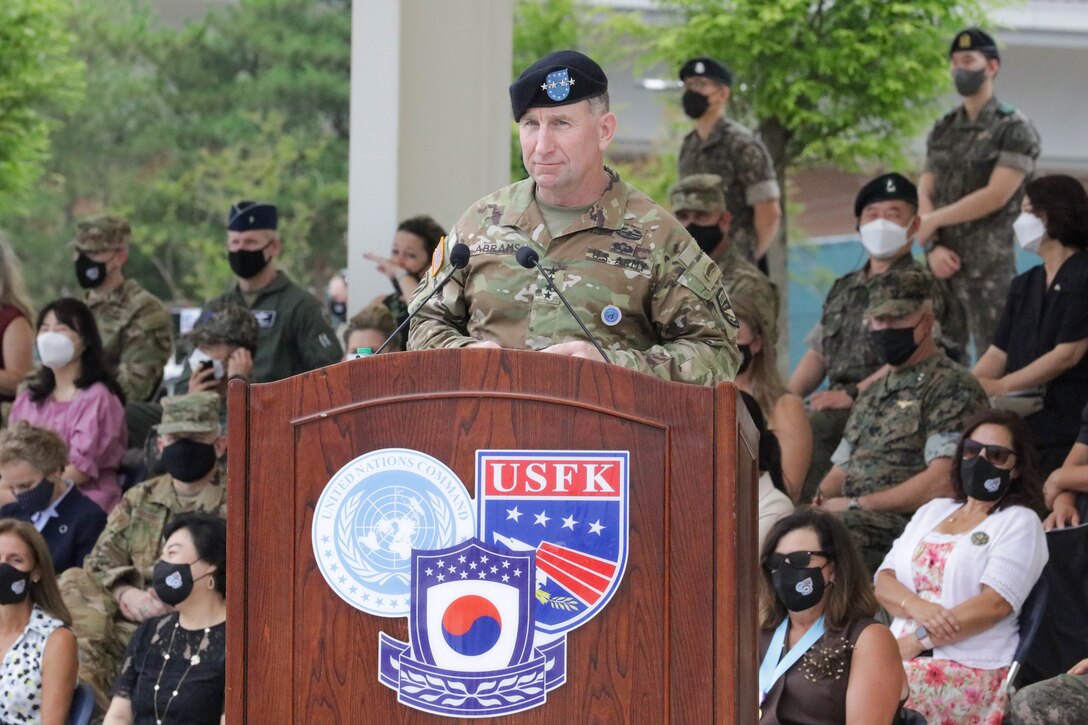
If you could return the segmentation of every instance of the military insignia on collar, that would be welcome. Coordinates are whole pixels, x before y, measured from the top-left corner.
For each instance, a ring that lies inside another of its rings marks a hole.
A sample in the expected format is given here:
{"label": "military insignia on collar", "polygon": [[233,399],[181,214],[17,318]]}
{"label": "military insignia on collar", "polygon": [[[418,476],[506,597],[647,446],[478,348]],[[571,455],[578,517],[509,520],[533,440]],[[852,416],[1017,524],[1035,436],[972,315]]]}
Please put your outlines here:
{"label": "military insignia on collar", "polygon": [[546,92],[549,99],[556,102],[560,102],[567,99],[574,84],[574,80],[570,78],[568,69],[565,68],[548,74],[542,87]]}
{"label": "military insignia on collar", "polygon": [[986,545],[989,541],[989,536],[984,532],[979,531],[972,534],[971,539],[971,543],[978,546],[982,546]]}
{"label": "military insignia on collar", "polygon": [[442,236],[432,255],[431,272],[431,277],[437,277],[442,265],[444,258],[445,245],[446,241],[446,237]]}

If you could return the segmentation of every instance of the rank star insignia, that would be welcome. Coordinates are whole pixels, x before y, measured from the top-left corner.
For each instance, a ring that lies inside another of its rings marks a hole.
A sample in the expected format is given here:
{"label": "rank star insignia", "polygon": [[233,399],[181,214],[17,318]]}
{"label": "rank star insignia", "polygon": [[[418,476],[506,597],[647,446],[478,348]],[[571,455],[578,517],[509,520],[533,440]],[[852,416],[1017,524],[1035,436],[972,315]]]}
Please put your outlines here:
{"label": "rank star insignia", "polygon": [[541,85],[541,89],[545,91],[547,91],[548,87],[548,83],[544,83]]}

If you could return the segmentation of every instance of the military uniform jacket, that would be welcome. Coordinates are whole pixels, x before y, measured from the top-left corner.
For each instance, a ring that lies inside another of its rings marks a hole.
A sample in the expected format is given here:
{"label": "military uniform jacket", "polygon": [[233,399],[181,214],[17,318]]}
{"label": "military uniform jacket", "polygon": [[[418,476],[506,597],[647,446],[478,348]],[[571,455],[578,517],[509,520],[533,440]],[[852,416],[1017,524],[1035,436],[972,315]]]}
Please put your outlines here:
{"label": "military uniform jacket", "polygon": [[752,259],[757,243],[753,206],[768,200],[780,198],[780,190],[772,160],[764,144],[750,131],[736,122],[722,117],[705,140],[701,140],[696,131],[692,131],[683,139],[678,162],[680,178],[694,174],[705,173],[717,174],[721,177],[727,208],[733,217],[729,235],[733,245],[747,257]]}
{"label": "military uniform jacket", "polygon": [[731,299],[747,299],[759,313],[763,327],[772,344],[777,338],[777,325],[780,302],[776,285],[753,264],[741,255],[734,246],[730,246],[726,253],[716,261],[722,272],[722,282]]}
{"label": "military uniform jacket", "polygon": [[164,367],[172,351],[172,319],[162,303],[134,280],[126,279],[122,285],[104,296],[96,295],[92,289],[85,293],[84,300],[94,315],[107,357],[118,365],[117,379],[128,401],[136,402],[149,400],[155,393],[161,381]]}
{"label": "military uniform jacket", "polygon": [[860,496],[890,488],[921,472],[936,458],[953,456],[958,438],[966,419],[989,406],[987,397],[971,373],[939,351],[909,368],[891,371],[860,394],[850,414],[844,433],[849,459],[840,465],[846,472],[843,494],[849,497]]}
{"label": "military uniform jacket", "polygon": [[[974,121],[969,120],[962,105],[938,120],[927,139],[927,153],[924,171],[934,174],[933,203],[935,208],[942,208],[987,185],[995,166],[1004,166],[1021,171],[1030,179],[1040,150],[1039,137],[1031,122],[1021,113],[991,97]],[[1002,208],[986,217],[962,224],[942,228],[938,232],[938,243],[956,252],[964,262],[963,272],[969,276],[986,276],[984,271],[998,261],[1011,266],[1014,259],[1012,224],[1019,214],[1024,184]]]}
{"label": "military uniform jacket", "polygon": [[601,197],[579,219],[553,237],[535,200],[536,185],[531,179],[509,186],[477,202],[465,213],[435,256],[411,303],[414,310],[449,268],[445,260],[452,245],[461,241],[470,247],[470,261],[414,318],[409,339],[409,349],[462,347],[477,341],[493,341],[506,348],[542,349],[566,341],[586,341],[583,332],[537,271],[520,267],[514,253],[525,244],[539,253],[541,266],[549,270],[581,319],[607,350],[613,363],[670,380],[708,385],[733,378],[740,360],[735,342],[736,322],[717,265],[703,254],[680,224],[652,200],[621,181],[614,171],[607,169],[611,180]]}
{"label": "military uniform jacket", "polygon": [[219,472],[195,498],[183,500],[178,497],[170,475],[163,475],[146,481],[127,491],[118,505],[110,512],[104,529],[93,549],[84,560],[83,567],[89,576],[105,590],[110,590],[122,583],[143,588],[151,586],[153,565],[159,560],[165,528],[170,519],[182,512],[196,511],[226,517],[226,489],[224,477]]}
{"label": "military uniform jacket", "polygon": [[[259,292],[254,304],[250,308],[260,327],[257,350],[254,357],[253,382],[261,383],[275,381],[338,362],[342,357],[342,350],[318,300],[291,280],[283,271],[279,271],[273,281]],[[237,284],[231,291],[220,298],[248,308],[246,301]]]}

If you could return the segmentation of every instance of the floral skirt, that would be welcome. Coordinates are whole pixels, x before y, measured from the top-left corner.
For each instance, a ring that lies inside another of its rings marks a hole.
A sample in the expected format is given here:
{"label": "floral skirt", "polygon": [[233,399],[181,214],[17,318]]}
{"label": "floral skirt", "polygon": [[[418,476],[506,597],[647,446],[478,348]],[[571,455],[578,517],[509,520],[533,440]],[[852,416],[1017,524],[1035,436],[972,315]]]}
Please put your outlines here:
{"label": "floral skirt", "polygon": [[926,717],[930,725],[1001,725],[1007,700],[1004,682],[1009,668],[990,670],[972,668],[954,661],[920,657],[903,663],[908,677],[911,694],[905,706],[917,711]]}

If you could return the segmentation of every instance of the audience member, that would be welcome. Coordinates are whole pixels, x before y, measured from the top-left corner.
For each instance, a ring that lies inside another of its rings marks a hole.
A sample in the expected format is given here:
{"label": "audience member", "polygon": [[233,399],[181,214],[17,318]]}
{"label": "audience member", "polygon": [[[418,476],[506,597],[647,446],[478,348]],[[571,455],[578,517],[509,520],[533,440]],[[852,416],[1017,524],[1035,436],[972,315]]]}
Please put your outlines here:
{"label": "audience member", "polygon": [[166,527],[161,559],[153,567],[153,586],[158,600],[173,609],[170,614],[143,621],[129,643],[103,725],[132,725],[139,723],[217,725],[224,720],[226,587],[227,562],[226,549],[226,522],[211,514],[186,513],[175,517]]}
{"label": "audience member", "polygon": [[249,381],[254,369],[254,356],[258,350],[260,330],[256,319],[244,306],[225,300],[217,300],[208,305],[194,324],[187,337],[193,349],[188,359],[190,374],[188,385],[188,393],[211,391],[225,399],[228,380],[238,378]]}
{"label": "audience member", "polygon": [[778,371],[775,349],[763,332],[761,317],[752,301],[744,298],[731,298],[739,324],[737,342],[741,355],[741,364],[734,383],[742,390],[753,395],[767,415],[769,429],[774,432],[781,447],[781,465],[786,484],[786,491],[793,501],[799,500],[804,479],[810,463],[812,447],[812,431],[801,399],[789,392]]}
{"label": "audience member", "polygon": [[334,329],[338,329],[347,322],[348,289],[347,278],[348,270],[345,268],[332,276],[327,285],[326,295],[330,321]]}
{"label": "audience member", "polygon": [[117,380],[127,400],[134,403],[149,400],[154,396],[162,379],[164,366],[172,353],[172,319],[162,303],[134,280],[125,278],[123,268],[128,256],[131,228],[129,223],[124,217],[104,215],[79,222],[72,244],[77,281],[85,290],[84,302],[90,307],[98,327],[107,361],[117,369]]}
{"label": "audience member", "polygon": [[341,359],[342,352],[333,331],[325,317],[320,301],[295,283],[282,271],[277,269],[276,260],[282,250],[282,241],[278,232],[278,210],[273,204],[251,201],[240,201],[231,207],[227,225],[228,260],[236,279],[235,287],[217,300],[233,302],[250,310],[257,322],[260,330],[258,348],[253,360],[252,382],[271,382],[337,362]]}
{"label": "audience member", "polygon": [[[352,359],[359,349],[369,348],[372,352],[376,351],[392,334],[398,324],[387,307],[379,303],[367,306],[351,318],[344,332],[345,359]],[[402,350],[399,340],[393,339],[383,352],[394,352]]]}
{"label": "audience member", "polygon": [[218,460],[226,451],[226,441],[219,424],[219,397],[209,392],[164,398],[158,442],[167,473],[131,488],[109,517],[103,533],[80,569],[70,569],[61,576],[61,591],[74,617],[73,627],[80,644],[80,678],[92,685],[104,707],[126,646],[138,624],[170,611],[155,593],[153,571],[167,523],[180,512],[198,511],[225,517],[226,493]]}
{"label": "audience member", "polygon": [[75,638],[68,626],[72,620],[61,598],[46,543],[36,529],[28,523],[8,518],[0,520],[0,722],[63,725],[67,723],[76,683],[77,667],[77,651]]}
{"label": "audience member", "polygon": [[778,440],[774,433],[768,429],[765,418],[756,399],[749,393],[741,391],[741,396],[759,434],[759,447],[757,465],[759,474],[757,495],[758,521],[758,545],[761,550],[768,533],[776,522],[794,512],[794,505],[788,494],[788,490],[782,473],[781,454]]}
{"label": "audience member", "polygon": [[952,472],[952,498],[938,498],[919,508],[881,565],[876,577],[876,596],[894,618],[892,625],[912,690],[908,705],[932,722],[1000,724],[1005,704],[1004,680],[1019,640],[1018,613],[1048,560],[1047,542],[1039,518],[1039,476],[1028,428],[1019,416],[1009,411],[988,410],[968,420],[956,449],[956,465]]}
{"label": "audience member", "polygon": [[[1035,403],[1040,409],[1024,411],[1038,450],[1044,476],[1059,468],[1077,437],[1080,415],[1088,400],[1088,272],[1088,195],[1080,182],[1066,175],[1044,176],[1028,182],[1022,206],[1023,211],[1013,228],[1020,246],[1041,256],[1044,262],[1013,279],[1002,316],[991,344],[973,369],[976,377],[997,406],[1008,400],[1016,404]],[[1031,393],[1027,400],[1018,394]]]}
{"label": "audience member", "polygon": [[1082,725],[1088,710],[1088,659],[1083,659],[1071,668],[1068,673],[1027,686],[1017,691],[1013,697],[1004,721],[1005,725]]}
{"label": "audience member", "polygon": [[1043,487],[1043,493],[1046,505],[1051,511],[1044,523],[1045,530],[1081,525],[1081,520],[1077,504],[1077,495],[1088,493],[1088,404],[1082,412],[1081,425],[1077,438],[1062,466],[1048,476]]}
{"label": "audience member", "polygon": [[891,369],[861,394],[852,409],[841,444],[832,458],[834,465],[820,485],[819,506],[842,515],[870,570],[875,572],[895,539],[900,535],[909,515],[933,499],[949,495],[956,442],[967,418],[988,407],[985,395],[970,372],[948,359],[934,342],[930,278],[921,270],[913,268],[886,272],[870,287],[869,306],[865,313],[872,335],[872,342]]}
{"label": "audience member", "polygon": [[879,608],[862,561],[843,523],[830,514],[813,509],[801,509],[775,524],[762,548],[759,583],[760,613],[759,651],[760,723],[840,724],[845,723],[892,723],[906,686],[896,644],[887,627],[873,620]]}
{"label": "audience member", "polygon": [[0,402],[13,402],[18,385],[33,366],[34,336],[30,323],[33,314],[30,300],[22,274],[19,260],[6,237],[0,234]]}
{"label": "audience member", "polygon": [[732,246],[750,261],[762,260],[776,235],[781,216],[780,191],[772,159],[764,144],[750,131],[725,115],[733,84],[732,74],[723,64],[712,58],[698,57],[685,62],[678,73],[685,90],[682,99],[683,112],[694,121],[694,128],[683,140],[678,159],[679,179],[694,174],[711,173],[720,177],[727,208],[733,220],[729,233]]}
{"label": "audience member", "polygon": [[48,304],[39,315],[37,323],[37,347],[41,366],[15,401],[10,418],[11,422],[22,421],[56,431],[69,447],[69,465],[63,470],[63,479],[74,483],[87,496],[108,513],[120,499],[121,493],[117,470],[126,449],[127,435],[124,423],[124,399],[122,391],[106,361],[96,323],[90,309],[83,302],[70,298],[62,298]]}
{"label": "audience member", "polygon": [[1024,180],[1032,175],[1040,148],[1038,134],[1028,119],[1012,107],[996,100],[993,85],[1000,68],[1000,56],[993,37],[975,27],[956,34],[949,51],[953,83],[964,102],[935,123],[928,139],[925,166],[919,182],[919,208],[922,220],[916,235],[925,248],[929,267],[947,293],[944,298],[953,306],[944,324],[944,333],[967,352],[969,335],[974,336],[975,348],[981,354],[992,341],[1015,267],[1012,225],[1019,211]]}
{"label": "audience member", "polygon": [[60,573],[72,567],[79,567],[94,545],[106,522],[106,513],[69,481],[64,480],[63,473],[69,460],[68,447],[58,434],[48,429],[35,427],[19,421],[0,433],[0,483],[12,493],[16,501],[0,508],[0,518],[14,518],[31,523],[42,535],[48,545],[55,572]]}
{"label": "audience member", "polygon": [[743,298],[749,300],[759,312],[766,339],[772,348],[776,345],[780,301],[776,286],[734,246],[729,234],[732,216],[726,207],[721,178],[714,174],[697,174],[683,178],[669,190],[670,204],[674,215],[693,237],[701,249],[717,263],[722,272],[722,283],[733,302]]}
{"label": "audience member", "polygon": [[[826,296],[820,321],[806,337],[807,349],[798,364],[789,383],[790,391],[802,397],[809,397],[809,418],[813,435],[813,455],[800,500],[808,501],[831,466],[831,456],[840,441],[852,408],[859,395],[888,370],[863,317],[857,313],[868,306],[871,288],[888,272],[923,268],[911,256],[910,236],[917,230],[917,190],[909,180],[897,173],[887,173],[870,180],[857,193],[854,204],[854,215],[867,260],[861,268],[837,279]],[[939,321],[944,307],[936,303],[936,295],[930,294]],[[826,377],[829,389],[814,393]]]}

